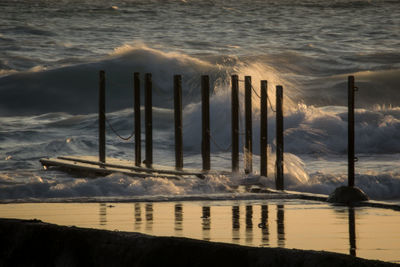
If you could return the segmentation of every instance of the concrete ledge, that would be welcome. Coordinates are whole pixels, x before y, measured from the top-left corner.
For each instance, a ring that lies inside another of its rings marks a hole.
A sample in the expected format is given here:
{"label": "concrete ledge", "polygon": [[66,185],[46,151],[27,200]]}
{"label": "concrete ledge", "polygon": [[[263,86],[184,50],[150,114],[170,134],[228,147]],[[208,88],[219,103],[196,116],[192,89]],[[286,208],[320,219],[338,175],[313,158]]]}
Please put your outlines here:
{"label": "concrete ledge", "polygon": [[357,258],[348,255],[326,252],[289,249],[248,247],[229,244],[209,242],[184,238],[166,237],[156,237],[136,233],[116,232],[54,225],[35,220],[0,219],[0,266],[219,266],[336,266],[400,266],[395,264],[379,261],[374,261]]}

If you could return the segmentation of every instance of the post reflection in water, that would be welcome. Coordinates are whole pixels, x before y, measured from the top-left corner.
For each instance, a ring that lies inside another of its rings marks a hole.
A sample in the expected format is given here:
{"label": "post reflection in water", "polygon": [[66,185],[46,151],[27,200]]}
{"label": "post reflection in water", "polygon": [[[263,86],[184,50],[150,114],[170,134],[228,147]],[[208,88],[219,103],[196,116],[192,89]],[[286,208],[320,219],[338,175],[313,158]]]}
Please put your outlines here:
{"label": "post reflection in water", "polygon": [[149,203],[148,202],[145,206],[145,215],[146,221],[145,228],[146,226],[146,231],[152,231],[153,221],[153,204]]}
{"label": "post reflection in water", "polygon": [[237,243],[240,239],[240,232],[239,234],[240,226],[240,211],[239,206],[232,206],[232,241]]}
{"label": "post reflection in water", "polygon": [[245,219],[246,223],[246,242],[247,244],[251,244],[253,240],[253,225],[252,221],[253,215],[253,208],[251,205],[247,205],[249,206],[246,206],[246,215]]}
{"label": "post reflection in water", "polygon": [[348,212],[349,230],[349,235],[350,251],[350,255],[355,256],[356,256],[356,241],[355,222],[355,214],[354,207],[349,207]]}
{"label": "post reflection in water", "polygon": [[135,203],[134,206],[134,217],[135,215],[134,229],[136,230],[140,229],[142,223],[141,212],[141,207],[140,203]]}
{"label": "post reflection in water", "polygon": [[284,248],[285,246],[285,235],[284,216],[284,205],[277,205],[277,229],[278,247]]}
{"label": "post reflection in water", "polygon": [[211,220],[211,214],[210,207],[206,206],[205,206],[203,207],[202,208],[202,224],[203,236],[203,240],[209,241],[210,239]]}
{"label": "post reflection in water", "polygon": [[107,216],[106,207],[106,203],[100,203],[99,210],[99,223],[102,227],[103,226],[107,224],[107,219],[106,214]]}
{"label": "post reflection in water", "polygon": [[176,234],[181,234],[181,232],[183,229],[183,211],[182,204],[175,204],[174,210],[175,216],[175,230]]}
{"label": "post reflection in water", "polygon": [[268,205],[262,205],[261,208],[261,221],[259,225],[257,226],[262,229],[261,230],[262,244],[268,246],[269,246],[269,237],[268,218]]}

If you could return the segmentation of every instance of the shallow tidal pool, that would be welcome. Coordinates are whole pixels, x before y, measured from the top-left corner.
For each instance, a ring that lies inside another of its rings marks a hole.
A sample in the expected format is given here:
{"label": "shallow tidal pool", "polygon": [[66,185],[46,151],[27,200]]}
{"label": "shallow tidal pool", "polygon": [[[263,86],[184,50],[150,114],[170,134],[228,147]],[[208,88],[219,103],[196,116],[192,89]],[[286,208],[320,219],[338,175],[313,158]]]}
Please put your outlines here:
{"label": "shallow tidal pool", "polygon": [[118,203],[44,203],[0,204],[0,218],[38,219],[47,222],[62,225],[112,230],[137,232],[160,236],[174,236],[260,247],[276,247],[312,250],[322,250],[347,254],[369,259],[377,259],[385,261],[400,262],[400,212],[391,210],[365,207],[352,208],[341,206],[333,206],[322,202],[298,200],[255,200],[249,201],[242,200],[238,201],[156,202]]}

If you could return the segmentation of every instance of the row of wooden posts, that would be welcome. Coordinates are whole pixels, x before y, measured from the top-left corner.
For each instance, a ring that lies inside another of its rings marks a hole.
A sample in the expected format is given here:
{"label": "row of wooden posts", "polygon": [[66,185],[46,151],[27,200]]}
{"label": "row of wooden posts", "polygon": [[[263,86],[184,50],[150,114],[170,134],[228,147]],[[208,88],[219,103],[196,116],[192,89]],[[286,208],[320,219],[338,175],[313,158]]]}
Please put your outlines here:
{"label": "row of wooden posts", "polygon": [[[276,85],[276,153],[275,174],[276,190],[284,190],[283,163],[284,139],[283,114],[283,89],[282,85]],[[201,79],[202,111],[202,142],[201,146],[202,162],[202,168],[205,173],[211,169],[210,156],[210,124],[209,101],[210,83],[208,75],[202,75]],[[232,172],[239,172],[239,80],[238,75],[231,75],[231,150]],[[183,170],[183,146],[182,123],[182,75],[174,75],[173,79],[174,93],[175,148],[175,166],[177,170]],[[145,143],[145,158],[144,163],[147,168],[151,168],[153,163],[152,110],[152,73],[146,73],[144,81]],[[244,166],[246,175],[252,172],[252,89],[251,76],[246,76],[244,81],[245,87],[245,153]],[[262,80],[260,84],[260,156],[260,175],[267,177],[267,106],[268,96],[266,80]],[[354,77],[349,75],[348,80],[348,174],[348,186],[354,186],[354,92],[357,88],[354,85]],[[140,104],[140,73],[134,72],[134,114],[135,166],[141,166],[141,127]],[[105,71],[101,70],[99,82],[99,162],[106,163],[105,137],[106,120],[105,97]]]}

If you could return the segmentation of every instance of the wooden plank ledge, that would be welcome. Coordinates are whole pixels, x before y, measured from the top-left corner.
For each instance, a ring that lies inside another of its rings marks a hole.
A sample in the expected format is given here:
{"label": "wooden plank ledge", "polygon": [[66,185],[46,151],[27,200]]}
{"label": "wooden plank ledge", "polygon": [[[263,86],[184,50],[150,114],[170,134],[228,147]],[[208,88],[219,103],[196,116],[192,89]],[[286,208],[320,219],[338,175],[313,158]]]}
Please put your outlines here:
{"label": "wooden plank ledge", "polygon": [[61,156],[56,158],[59,159],[78,162],[83,163],[94,165],[125,169],[141,172],[150,173],[158,173],[176,175],[183,175],[196,176],[202,179],[204,178],[206,174],[215,174],[230,175],[233,173],[226,171],[204,171],[195,169],[191,169],[185,168],[181,170],[178,170],[173,167],[153,164],[151,168],[144,167],[140,166],[135,166],[133,161],[126,160],[113,158],[107,158],[105,163],[99,162],[98,157],[94,156]]}
{"label": "wooden plank ledge", "polygon": [[[132,170],[124,168],[119,168],[115,166],[110,166],[94,164],[87,163],[76,161],[70,159],[68,160],[57,158],[43,158],[39,160],[44,167],[55,167],[59,168],[68,172],[77,172],[86,174],[93,177],[98,176],[106,176],[112,173],[120,173],[131,176],[136,177],[144,178],[149,177],[163,178],[179,180],[186,175],[175,175],[163,173],[158,173],[157,171],[151,172],[144,172]],[[185,176],[190,176],[189,174]]]}

